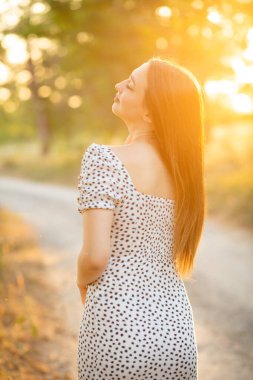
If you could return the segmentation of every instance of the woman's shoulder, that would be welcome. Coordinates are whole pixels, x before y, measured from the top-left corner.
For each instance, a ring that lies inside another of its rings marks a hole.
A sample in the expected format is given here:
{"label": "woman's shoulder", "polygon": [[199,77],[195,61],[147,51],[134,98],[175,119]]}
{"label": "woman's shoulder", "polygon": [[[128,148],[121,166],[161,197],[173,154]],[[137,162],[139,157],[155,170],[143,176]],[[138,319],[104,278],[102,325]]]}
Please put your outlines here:
{"label": "woman's shoulder", "polygon": [[121,172],[125,175],[126,170],[134,173],[137,171],[136,177],[139,177],[138,171],[142,172],[144,168],[152,166],[156,164],[157,158],[157,154],[154,149],[150,144],[139,143],[118,145],[110,145],[100,144],[93,142],[87,148],[84,155],[85,160],[89,160],[89,164],[98,165],[100,166],[102,163],[109,168],[113,168],[117,171]]}
{"label": "woman's shoulder", "polygon": [[104,147],[110,151],[124,163],[131,165],[132,162],[132,164],[140,162],[143,160],[144,162],[148,160],[154,150],[149,144],[141,143],[142,142],[137,142],[135,143],[119,145],[104,145]]}
{"label": "woman's shoulder", "polygon": [[99,144],[92,142],[85,150],[82,160],[82,164],[83,168],[90,171],[97,172],[101,171],[105,175],[109,176],[112,175],[120,177],[122,175],[121,172],[122,166],[121,168],[120,162],[116,159],[107,145]]}
{"label": "woman's shoulder", "polygon": [[87,146],[85,150],[83,155],[83,159],[86,161],[88,160],[94,162],[101,162],[101,158],[106,159],[108,155],[106,154],[106,150],[102,147],[104,147],[102,144],[92,143],[91,144]]}
{"label": "woman's shoulder", "polygon": [[101,159],[108,164],[110,164],[118,168],[122,168],[122,163],[131,160],[131,149],[125,145],[108,145],[95,143],[93,142],[86,148],[84,156],[88,158],[93,158],[94,160],[98,159],[97,160]]}
{"label": "woman's shoulder", "polygon": [[120,170],[118,170],[118,166],[114,163],[101,145],[92,142],[85,150],[83,155],[78,184],[78,188],[79,194],[78,198],[79,210],[81,213],[88,208],[105,208],[114,209],[118,203],[123,197],[125,193],[124,190],[124,184],[122,179]]}

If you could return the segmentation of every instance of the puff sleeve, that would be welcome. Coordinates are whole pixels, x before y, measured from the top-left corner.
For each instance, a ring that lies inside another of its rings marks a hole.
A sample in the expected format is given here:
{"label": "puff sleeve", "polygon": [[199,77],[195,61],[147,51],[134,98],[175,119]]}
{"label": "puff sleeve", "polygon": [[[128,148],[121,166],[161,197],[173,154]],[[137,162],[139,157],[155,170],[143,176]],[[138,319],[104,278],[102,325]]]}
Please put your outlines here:
{"label": "puff sleeve", "polygon": [[103,146],[94,143],[89,145],[82,158],[80,174],[78,178],[78,195],[77,199],[78,205],[78,210],[81,214],[87,209],[92,208],[115,209],[122,197],[122,193],[120,185],[120,170],[103,148]]}

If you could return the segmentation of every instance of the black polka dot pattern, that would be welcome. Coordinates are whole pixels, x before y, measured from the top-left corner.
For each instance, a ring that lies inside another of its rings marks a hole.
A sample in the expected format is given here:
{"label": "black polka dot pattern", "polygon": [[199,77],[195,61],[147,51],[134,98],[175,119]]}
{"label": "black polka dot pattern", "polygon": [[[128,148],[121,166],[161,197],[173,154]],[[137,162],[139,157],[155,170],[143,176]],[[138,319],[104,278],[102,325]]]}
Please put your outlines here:
{"label": "black polka dot pattern", "polygon": [[85,380],[197,380],[197,361],[198,357],[192,309],[183,281],[177,274],[172,258],[175,202],[174,200],[141,193],[136,189],[126,168],[109,146],[92,143],[86,150],[82,160],[78,189],[78,211],[82,213],[89,208],[101,208],[114,210],[114,216],[111,232],[111,255],[107,266],[101,276],[94,282],[88,286],[86,301],[84,305],[78,340],[78,380]]}

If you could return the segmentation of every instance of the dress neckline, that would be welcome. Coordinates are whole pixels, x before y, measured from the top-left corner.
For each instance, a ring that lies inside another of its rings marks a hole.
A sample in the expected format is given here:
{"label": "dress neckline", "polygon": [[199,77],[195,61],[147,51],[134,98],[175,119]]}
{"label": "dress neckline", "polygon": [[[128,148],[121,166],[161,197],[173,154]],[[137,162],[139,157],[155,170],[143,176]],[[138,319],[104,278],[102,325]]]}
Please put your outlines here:
{"label": "dress neckline", "polygon": [[127,169],[124,164],[118,157],[111,148],[110,146],[101,144],[91,143],[94,145],[101,146],[107,149],[107,150],[116,160],[118,162],[128,178],[130,184],[136,194],[144,197],[153,199],[159,201],[175,204],[175,200],[170,198],[166,198],[144,193],[137,190]]}

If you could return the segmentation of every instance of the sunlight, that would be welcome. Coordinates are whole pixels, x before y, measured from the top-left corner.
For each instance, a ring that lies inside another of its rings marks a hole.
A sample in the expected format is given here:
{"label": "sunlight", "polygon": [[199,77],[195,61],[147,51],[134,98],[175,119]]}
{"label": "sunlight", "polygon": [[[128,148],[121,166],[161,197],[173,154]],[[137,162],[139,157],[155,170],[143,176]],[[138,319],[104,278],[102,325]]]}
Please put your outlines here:
{"label": "sunlight", "polygon": [[49,97],[52,91],[51,87],[47,86],[48,85],[43,85],[39,87],[38,92],[39,96],[43,98],[45,98]]}
{"label": "sunlight", "polygon": [[47,13],[50,9],[50,8],[49,4],[46,4],[41,2],[37,2],[33,4],[32,4],[31,8],[31,12],[35,14],[43,14]]}
{"label": "sunlight", "polygon": [[68,102],[69,107],[74,109],[79,108],[82,104],[82,99],[81,97],[77,95],[72,95],[74,96],[69,97]]}
{"label": "sunlight", "polygon": [[222,20],[222,18],[221,14],[217,11],[216,10],[214,11],[210,11],[208,14],[207,19],[212,23],[216,24],[220,24]]}
{"label": "sunlight", "polygon": [[192,0],[191,6],[195,9],[199,10],[203,9],[204,5],[203,1],[201,0],[194,0],[193,2]]}
{"label": "sunlight", "polygon": [[251,0],[236,0],[240,3],[245,4],[249,4],[253,1]]}
{"label": "sunlight", "polygon": [[231,99],[231,103],[234,110],[239,113],[247,114],[251,114],[253,111],[253,103],[251,97],[245,94],[235,94]]}
{"label": "sunlight", "polygon": [[250,28],[248,31],[247,35],[248,47],[244,50],[243,55],[243,57],[247,60],[253,61],[253,28]]}
{"label": "sunlight", "polygon": [[[26,64],[30,56],[35,66],[35,77],[53,81],[49,84],[42,82],[38,89],[38,93],[41,98],[47,98],[54,104],[61,102],[64,98],[61,93],[67,86],[67,78],[62,75],[54,75],[54,69],[43,65],[44,56],[61,56],[65,54],[64,47],[59,44],[57,39],[44,35],[31,34],[24,38],[10,30],[19,22],[25,7],[29,8],[28,12],[32,26],[43,23],[52,7],[42,0],[0,0],[0,35],[2,47],[5,51],[4,63],[0,63],[0,84],[7,87],[2,89],[0,102],[9,103],[9,112],[13,109],[12,104],[9,99],[8,83],[15,78],[18,97],[21,101],[31,99],[32,95],[28,87],[32,79],[28,67],[20,67],[20,71],[16,69],[14,65]],[[215,75],[203,84],[206,93],[211,101],[218,101],[225,107],[239,113],[246,114],[252,112],[253,101],[248,90],[244,94],[244,86],[253,85],[253,27],[249,27],[248,21],[245,14],[238,8],[237,12],[229,17],[229,3],[220,8],[213,6],[205,6],[204,0],[192,0],[190,4],[193,13],[205,9],[205,23],[202,25],[195,20],[186,24],[185,29],[189,37],[204,39],[211,43],[217,36],[223,40],[237,38],[236,31],[237,26],[242,27],[242,34],[238,50],[233,49],[229,51],[230,56],[225,54],[220,56],[220,62],[229,74],[223,73]],[[169,35],[160,31],[154,40],[155,48],[165,54],[171,47],[180,49],[184,43],[182,35],[176,32]],[[172,20],[177,19],[180,15],[179,8],[165,5],[156,7],[154,12],[160,26],[169,27]],[[84,29],[75,34],[78,44],[84,44],[93,41],[95,37]],[[71,109],[80,108],[83,99],[77,95],[73,95],[68,98],[67,104]],[[71,85],[72,89],[81,89],[82,81],[77,78],[72,80]],[[72,9],[79,9],[80,0],[76,0],[77,7]],[[240,0],[241,3],[249,3],[249,0]],[[1,33],[1,29],[7,30],[7,33]]]}
{"label": "sunlight", "polygon": [[0,31],[6,30],[16,26],[20,20],[21,17],[23,12],[22,11],[19,7],[20,3],[20,0],[16,0],[10,1],[2,0],[4,1],[0,1],[0,16],[1,14],[0,23]]}
{"label": "sunlight", "polygon": [[236,94],[238,90],[238,86],[234,81],[230,80],[224,80],[213,80],[207,81],[204,85],[205,90],[209,97],[214,98],[216,98],[219,94],[232,95]]}
{"label": "sunlight", "polygon": [[61,90],[65,88],[67,84],[67,82],[66,78],[62,77],[63,76],[58,76],[55,80],[54,82],[55,86],[57,89],[61,89]]}
{"label": "sunlight", "polygon": [[217,80],[208,80],[204,85],[205,90],[210,99],[215,100],[221,95],[226,95],[220,98],[220,102],[227,107],[232,108],[235,112],[243,114],[251,114],[253,111],[253,100],[247,93],[243,93],[243,87],[249,85],[253,85],[253,28],[249,28],[246,35],[247,43],[246,49],[234,56],[223,56],[221,59],[222,64],[233,70],[234,75],[231,79]]}
{"label": "sunlight", "polygon": [[4,84],[10,80],[12,76],[11,73],[10,69],[4,64],[1,61],[0,64],[0,85]]}
{"label": "sunlight", "polygon": [[82,32],[78,32],[76,38],[79,43],[82,44],[89,42],[92,42],[90,41],[94,40],[94,35],[90,34],[92,33]]}
{"label": "sunlight", "polygon": [[162,37],[158,38],[156,40],[156,47],[160,50],[166,50],[168,47],[168,42],[166,38]]}
{"label": "sunlight", "polygon": [[30,72],[27,70],[23,70],[19,72],[18,72],[15,77],[17,83],[20,84],[27,84],[30,80],[31,82],[32,77]]}
{"label": "sunlight", "polygon": [[18,96],[20,100],[25,101],[30,99],[31,97],[31,90],[29,88],[25,87],[20,87],[18,90]]}
{"label": "sunlight", "polygon": [[235,81],[240,84],[247,84],[253,83],[253,65],[251,65],[247,66],[243,60],[237,57],[231,57],[233,58],[228,58],[228,61],[230,65],[233,69],[235,73]]}
{"label": "sunlight", "polygon": [[3,87],[1,88],[0,89],[0,101],[1,103],[5,102],[9,99],[11,94],[9,89]]}
{"label": "sunlight", "polygon": [[239,89],[239,85],[235,81],[229,80],[209,80],[204,85],[204,89],[207,94],[209,98],[214,100],[221,95],[226,95],[219,100],[225,105],[231,108],[236,112],[244,114],[249,114],[253,112],[253,103],[251,97],[246,94],[238,93]]}
{"label": "sunlight", "polygon": [[2,45],[6,50],[6,58],[9,63],[14,64],[20,64],[24,63],[28,60],[28,56],[26,48],[26,42],[24,39],[13,33],[8,33],[10,34],[5,35],[2,40]]}
{"label": "sunlight", "polygon": [[170,8],[167,6],[163,6],[156,8],[155,13],[157,16],[164,17],[170,17],[172,16],[172,12]]}

